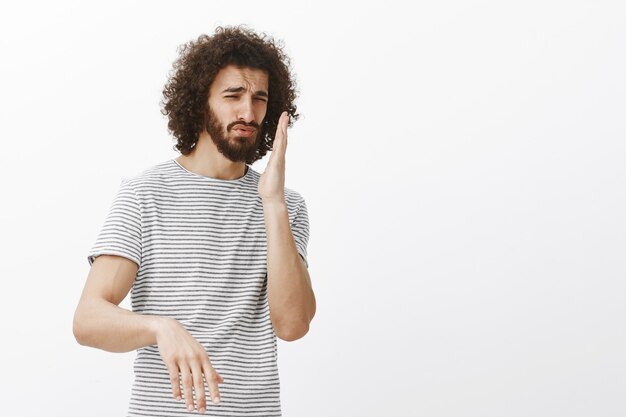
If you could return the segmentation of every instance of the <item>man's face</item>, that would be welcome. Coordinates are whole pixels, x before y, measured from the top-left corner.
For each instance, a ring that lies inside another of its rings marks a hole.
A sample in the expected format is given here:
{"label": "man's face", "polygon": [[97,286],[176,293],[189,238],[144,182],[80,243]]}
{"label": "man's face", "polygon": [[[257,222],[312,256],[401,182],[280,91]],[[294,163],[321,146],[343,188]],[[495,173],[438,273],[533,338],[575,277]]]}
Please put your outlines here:
{"label": "man's face", "polygon": [[246,68],[239,68],[233,65],[228,65],[218,72],[209,89],[208,110],[207,119],[205,128],[220,152],[229,159],[235,162],[245,161],[253,157],[262,139],[260,132],[262,123],[267,110],[268,92],[268,76],[266,71],[260,69]]}

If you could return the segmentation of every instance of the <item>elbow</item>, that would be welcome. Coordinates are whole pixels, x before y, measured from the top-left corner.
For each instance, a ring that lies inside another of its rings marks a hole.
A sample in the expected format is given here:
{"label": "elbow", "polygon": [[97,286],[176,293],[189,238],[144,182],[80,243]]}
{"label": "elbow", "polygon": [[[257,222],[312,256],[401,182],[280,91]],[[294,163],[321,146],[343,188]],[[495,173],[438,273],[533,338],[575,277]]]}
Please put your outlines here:
{"label": "elbow", "polygon": [[278,326],[275,329],[275,333],[277,337],[284,341],[291,342],[302,338],[308,333],[309,329],[309,324],[305,322],[301,323],[293,324]]}
{"label": "elbow", "polygon": [[79,309],[77,309],[74,315],[73,320],[73,334],[77,342],[81,345],[85,346],[89,346],[88,337],[88,333],[85,327],[85,321],[81,314]]}
{"label": "elbow", "polygon": [[272,323],[276,336],[282,340],[291,342],[303,338],[308,332],[310,328],[310,324],[315,314],[315,307],[313,307],[312,311],[292,315],[288,318],[282,317],[272,317]]}
{"label": "elbow", "polygon": [[85,346],[86,344],[85,337],[81,330],[76,322],[77,321],[74,321],[73,326],[73,334],[78,344]]}
{"label": "elbow", "polygon": [[81,327],[80,321],[75,313],[73,321],[73,334],[76,340],[79,344],[84,346],[86,344],[85,341],[85,336],[83,331]]}

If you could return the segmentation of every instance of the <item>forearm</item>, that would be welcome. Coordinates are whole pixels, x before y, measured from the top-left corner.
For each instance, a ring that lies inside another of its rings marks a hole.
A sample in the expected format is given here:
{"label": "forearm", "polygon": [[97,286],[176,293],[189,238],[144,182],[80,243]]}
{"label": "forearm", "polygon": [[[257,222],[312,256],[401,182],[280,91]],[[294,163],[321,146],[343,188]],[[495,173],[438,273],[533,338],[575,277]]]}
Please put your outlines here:
{"label": "forearm", "polygon": [[286,340],[294,340],[304,335],[308,330],[308,326],[315,313],[315,299],[308,271],[297,250],[289,223],[287,207],[285,203],[264,203],[264,211],[267,240],[268,301],[270,306],[270,316],[276,332],[282,338]]}
{"label": "forearm", "polygon": [[96,299],[82,302],[77,309],[74,318],[74,335],[80,344],[97,348],[112,352],[128,352],[142,347],[156,344],[157,329],[160,323],[166,317],[144,315],[124,309],[103,299]]}

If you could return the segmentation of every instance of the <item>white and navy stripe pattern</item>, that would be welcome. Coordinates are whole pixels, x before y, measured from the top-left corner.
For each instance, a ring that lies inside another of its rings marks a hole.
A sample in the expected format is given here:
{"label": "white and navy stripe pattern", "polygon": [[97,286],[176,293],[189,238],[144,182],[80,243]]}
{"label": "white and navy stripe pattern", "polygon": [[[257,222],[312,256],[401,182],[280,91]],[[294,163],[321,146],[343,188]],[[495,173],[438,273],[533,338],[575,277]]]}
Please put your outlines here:
{"label": "white and navy stripe pattern", "polygon": [[[277,364],[276,336],[271,325],[267,295],[266,234],[262,203],[257,190],[260,174],[248,166],[245,176],[234,180],[220,180],[199,175],[186,170],[174,158],[156,165],[131,178],[123,180],[95,243],[87,256],[90,266],[97,255],[108,254],[126,257],[140,266],[131,293],[132,310],[136,313],[167,316],[177,319],[205,348],[214,367],[225,380],[220,386],[221,404],[215,406],[208,400],[206,416],[281,416],[280,388]],[[190,416],[198,413],[186,411],[184,402],[173,399],[168,372],[160,356],[157,345],[138,349],[134,364],[135,378],[128,410],[128,416]],[[298,251],[306,262],[306,251],[309,235],[308,214],[304,199],[296,191],[285,189],[289,220]]]}

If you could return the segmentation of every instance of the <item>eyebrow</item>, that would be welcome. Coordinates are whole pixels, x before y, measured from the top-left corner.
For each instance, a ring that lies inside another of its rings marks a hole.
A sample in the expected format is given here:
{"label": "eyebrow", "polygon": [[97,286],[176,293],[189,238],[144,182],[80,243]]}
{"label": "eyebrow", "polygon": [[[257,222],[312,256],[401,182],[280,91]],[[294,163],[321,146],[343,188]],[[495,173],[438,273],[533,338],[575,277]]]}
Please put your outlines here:
{"label": "eyebrow", "polygon": [[[241,87],[229,87],[222,91],[222,93],[230,92],[231,93],[239,93],[245,90],[244,87],[239,86]],[[268,93],[264,90],[259,90],[254,93],[255,97],[256,96],[268,97]]]}

